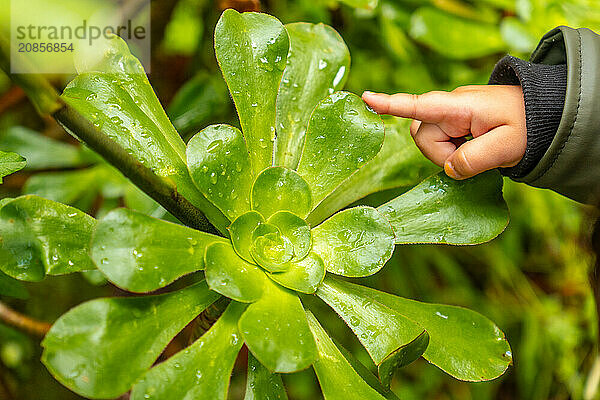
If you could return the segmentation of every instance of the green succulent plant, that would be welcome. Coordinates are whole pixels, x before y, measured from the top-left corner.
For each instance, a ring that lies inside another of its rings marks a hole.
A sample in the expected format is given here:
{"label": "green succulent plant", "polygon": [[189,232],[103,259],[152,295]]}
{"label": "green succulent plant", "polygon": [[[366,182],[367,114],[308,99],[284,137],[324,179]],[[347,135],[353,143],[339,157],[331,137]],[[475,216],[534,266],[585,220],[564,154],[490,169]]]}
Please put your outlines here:
{"label": "green succulent plant", "polygon": [[[468,381],[486,381],[502,375],[512,360],[509,344],[495,324],[478,313],[459,307],[418,302],[348,282],[339,277],[366,277],[381,270],[399,243],[477,244],[499,235],[509,220],[502,194],[502,177],[495,171],[459,183],[438,172],[414,186],[432,168],[407,147],[404,121],[391,121],[386,132],[382,119],[353,94],[341,91],[351,66],[348,49],[334,29],[322,24],[295,23],[284,26],[271,15],[225,10],[215,29],[215,53],[239,115],[241,130],[229,125],[211,125],[184,144],[160,105],[140,65],[119,38],[111,39],[101,61],[81,69],[61,97],[143,164],[177,188],[177,193],[204,212],[222,236],[154,218],[129,209],[115,209],[98,221],[77,209],[32,195],[3,201],[0,210],[0,270],[13,278],[34,281],[53,275],[98,268],[114,285],[133,293],[149,293],[165,287],[185,275],[204,269],[205,279],[186,288],[159,294],[93,300],[68,311],[54,325],[43,341],[43,361],[55,378],[75,392],[90,398],[113,398],[131,390],[131,399],[226,399],[233,364],[244,343],[250,351],[246,399],[287,398],[279,373],[292,373],[313,366],[326,399],[350,398],[365,399],[396,398],[388,388],[395,369],[422,357],[454,377]],[[373,360],[379,379],[331,339],[300,299],[308,294],[321,298],[348,324]],[[152,366],[174,336],[212,304],[229,304],[214,325],[190,346],[157,365]],[[363,205],[347,207],[371,193],[410,185],[416,187],[376,208]]]}
{"label": "green succulent plant", "polygon": [[21,156],[15,153],[11,152],[0,151],[0,183],[2,183],[2,178],[8,175],[18,171],[25,167],[26,163],[25,159]]}

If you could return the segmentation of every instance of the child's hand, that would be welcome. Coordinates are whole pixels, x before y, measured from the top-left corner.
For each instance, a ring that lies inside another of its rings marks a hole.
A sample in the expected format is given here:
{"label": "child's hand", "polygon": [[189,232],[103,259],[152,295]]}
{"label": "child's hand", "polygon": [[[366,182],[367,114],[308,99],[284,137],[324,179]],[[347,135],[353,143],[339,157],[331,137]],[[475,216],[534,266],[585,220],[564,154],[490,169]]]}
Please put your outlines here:
{"label": "child's hand", "polygon": [[[426,157],[436,164],[443,167],[448,175],[456,179],[464,179],[493,168],[514,166],[521,160],[525,152],[527,140],[523,94],[520,86],[481,85],[460,87],[451,92],[431,92],[420,95],[400,94],[390,95],[365,92],[362,96],[363,100],[378,113],[414,119],[410,129],[414,141]],[[465,141],[464,136],[473,135],[473,140]]]}

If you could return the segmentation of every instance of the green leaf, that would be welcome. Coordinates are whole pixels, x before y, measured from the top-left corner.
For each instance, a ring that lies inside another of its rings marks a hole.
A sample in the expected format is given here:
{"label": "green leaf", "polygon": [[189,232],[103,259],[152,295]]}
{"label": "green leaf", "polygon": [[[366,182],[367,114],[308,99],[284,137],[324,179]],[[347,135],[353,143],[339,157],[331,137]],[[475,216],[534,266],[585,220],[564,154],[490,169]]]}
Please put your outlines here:
{"label": "green leaf", "polygon": [[300,217],[305,217],[311,209],[311,191],[306,181],[294,171],[283,167],[272,167],[264,170],[256,179],[252,187],[251,200],[252,208],[261,213],[266,219],[278,211],[289,211]]}
{"label": "green leaf", "polygon": [[215,291],[227,297],[240,302],[253,302],[261,298],[265,279],[264,272],[259,269],[256,265],[246,262],[237,255],[231,245],[224,243],[214,243],[207,248],[205,257],[206,267],[206,278],[210,288]]}
{"label": "green leaf", "polygon": [[327,271],[340,275],[352,277],[360,277],[372,275],[381,269],[394,252],[394,234],[389,222],[376,210],[370,207],[360,206],[339,212],[312,230],[313,246],[313,251],[323,259]]}
{"label": "green leaf", "polygon": [[19,280],[34,281],[40,281],[47,275],[60,275],[85,270],[95,269],[94,263],[88,255],[88,247],[96,221],[86,214],[74,208],[32,195],[27,195],[5,202],[0,209],[0,269],[8,275]]}
{"label": "green leaf", "polygon": [[479,21],[470,20],[457,17],[435,8],[423,7],[413,13],[411,19],[410,34],[412,38],[430,47],[439,53],[449,58],[456,59],[469,59],[481,57],[507,51],[497,25],[483,23]]}
{"label": "green leaf", "polygon": [[271,373],[250,353],[248,353],[248,360],[246,392],[245,395],[244,400],[287,400],[288,398],[280,375]]}
{"label": "green leaf", "polygon": [[203,71],[201,71],[181,87],[175,95],[168,107],[167,112],[177,130],[183,135],[197,132],[217,117],[225,116],[231,107],[226,85],[220,76]]}
{"label": "green leaf", "polygon": [[427,332],[422,327],[409,318],[366,296],[360,294],[352,290],[352,286],[346,285],[341,281],[333,278],[327,278],[319,288],[317,295],[331,307],[346,323],[354,332],[378,367],[381,380],[385,384],[389,384],[392,374],[397,367],[407,365],[421,356],[427,347],[429,339]]}
{"label": "green leaf", "polygon": [[372,10],[376,8],[379,2],[379,0],[338,0],[341,2],[347,4],[347,5],[355,8],[359,8],[363,9]]}
{"label": "green leaf", "polygon": [[377,391],[387,399],[392,400],[398,400],[398,397],[391,391],[389,387],[385,387],[377,377],[361,362],[349,351],[345,348],[332,336],[331,339],[345,359],[367,384]]}
{"label": "green leaf", "polygon": [[25,299],[29,298],[29,294],[27,290],[21,282],[7,275],[0,271],[0,296],[6,296],[21,299]]}
{"label": "green leaf", "polygon": [[242,134],[237,128],[227,125],[213,125],[204,129],[193,137],[188,144],[187,151],[187,163],[190,174],[200,192],[216,206],[232,221],[241,214],[250,210],[250,191],[253,179],[248,152]]}
{"label": "green leaf", "polygon": [[286,271],[269,274],[268,275],[272,280],[287,288],[307,294],[311,294],[315,292],[323,280],[325,273],[325,266],[323,260],[316,254],[311,252],[306,257],[299,261],[295,262],[290,262]]}
{"label": "green leaf", "polygon": [[317,357],[317,352],[314,340],[310,331],[300,299],[293,293],[267,280],[263,296],[259,301],[251,304],[241,318],[239,324],[240,330],[247,346],[254,356],[266,367],[273,372],[287,373],[294,372],[307,368]]}
{"label": "green leaf", "polygon": [[261,214],[255,211],[250,211],[238,217],[228,228],[233,246],[237,254],[246,261],[252,263],[256,263],[250,252],[253,242],[253,232],[258,226],[265,222]]}
{"label": "green leaf", "polygon": [[289,239],[293,246],[294,252],[294,260],[301,260],[308,254],[311,248],[311,233],[309,225],[301,218],[290,212],[286,211],[281,211],[274,214],[269,218],[268,223],[277,227],[283,236]]}
{"label": "green leaf", "polygon": [[469,179],[460,181],[450,178],[441,172],[429,178],[411,190],[381,206],[377,209],[391,222],[396,237],[395,244],[416,243],[432,243],[461,245],[468,244],[478,244],[491,240],[502,232],[508,224],[508,210],[502,196],[502,178],[498,171],[489,171]]}
{"label": "green leaf", "polygon": [[143,191],[136,186],[129,184],[124,193],[124,203],[126,207],[132,210],[137,211],[150,216],[163,219],[170,218],[171,221],[177,221],[174,217],[170,216],[167,211]]}
{"label": "green leaf", "polygon": [[185,289],[171,293],[155,296],[98,299],[87,302],[74,308],[58,319],[42,342],[44,349],[42,360],[54,377],[67,387],[84,397],[95,398],[115,398],[126,392],[154,362],[173,337],[201,312],[218,298],[218,294],[208,289],[206,283],[202,282]]}
{"label": "green leaf", "polygon": [[6,130],[5,134],[0,134],[0,149],[17,153],[23,156],[27,161],[26,169],[40,169],[76,167],[92,163],[94,158],[90,151],[84,151],[82,147],[78,147],[52,139],[37,132],[22,126],[12,126]]}
{"label": "green leaf", "polygon": [[439,170],[437,166],[424,157],[414,143],[409,130],[411,120],[398,118],[386,118],[385,123],[385,138],[381,151],[369,162],[343,183],[314,210],[311,213],[308,219],[309,223],[314,226],[337,211],[370,194],[390,189],[404,187],[408,188],[412,187]]}
{"label": "green leaf", "polygon": [[336,285],[347,291],[351,291],[363,297],[382,304],[396,312],[414,321],[426,329],[430,337],[429,344],[423,356],[427,360],[447,373],[460,380],[477,382],[491,380],[501,376],[512,362],[512,353],[509,345],[500,329],[491,321],[477,312],[456,306],[424,303],[399,297],[370,288],[345,282],[338,281]]}
{"label": "green leaf", "polygon": [[6,152],[0,151],[0,185],[3,181],[2,178],[8,175],[18,171],[24,168],[26,164],[25,158],[15,153],[10,152]]}
{"label": "green leaf", "polygon": [[249,152],[252,156],[252,165],[255,175],[272,164],[273,141],[275,137],[276,96],[286,63],[289,47],[289,39],[286,30],[278,20],[270,15],[258,13],[239,13],[231,8],[223,12],[215,28],[215,51],[218,62],[235,104]]}
{"label": "green leaf", "polygon": [[129,183],[114,169],[105,163],[89,168],[74,170],[48,172],[46,173],[37,173],[29,178],[25,184],[24,191],[27,194],[34,194],[55,201],[75,206],[85,209],[89,208],[93,202],[100,193],[110,195],[104,197],[120,197],[124,192]]}
{"label": "green leaf", "polygon": [[217,242],[227,243],[225,239],[180,225],[153,218],[137,212],[126,209],[115,209],[99,220],[91,244],[91,256],[99,270],[101,270],[112,283],[126,290],[134,292],[149,292],[165,286],[184,275],[204,268],[204,255],[207,247],[211,244]]}
{"label": "green leaf", "polygon": [[285,26],[290,38],[290,52],[277,97],[277,129],[276,148],[274,154],[274,165],[296,168],[299,160],[310,115],[319,102],[329,94],[342,89],[346,81],[350,65],[350,56],[348,48],[339,34],[330,26],[322,24],[300,23],[292,23]]}
{"label": "green leaf", "polygon": [[313,363],[313,367],[317,375],[325,400],[372,400],[383,400],[386,398],[373,388],[366,383],[363,379],[344,357],[325,331],[311,313],[307,311],[307,316],[311,331],[316,341],[319,358]]}
{"label": "green leaf", "polygon": [[196,340],[193,344],[147,372],[139,382],[134,386],[131,396],[131,400],[174,399],[216,399],[226,400],[230,377],[237,355],[243,344],[238,331],[238,321],[245,309],[244,305],[232,302],[223,314],[217,321],[200,339]]}
{"label": "green leaf", "polygon": [[61,97],[108,136],[147,167],[151,169],[158,175],[172,180],[181,194],[196,206],[200,208],[217,227],[223,228],[229,224],[224,215],[197,190],[189,175],[186,164],[185,144],[170,122],[152,88],[139,61],[132,55],[124,41],[116,35],[102,42],[106,47],[102,53],[96,46],[97,54],[103,54],[102,58],[91,61],[86,59],[79,61],[78,76],[68,84]]}
{"label": "green leaf", "polygon": [[313,209],[338,187],[345,180],[376,155],[380,150],[384,140],[384,125],[379,115],[369,108],[357,95],[346,92],[336,92],[324,99],[312,112],[306,134],[306,138],[297,171],[307,183],[312,194]]}

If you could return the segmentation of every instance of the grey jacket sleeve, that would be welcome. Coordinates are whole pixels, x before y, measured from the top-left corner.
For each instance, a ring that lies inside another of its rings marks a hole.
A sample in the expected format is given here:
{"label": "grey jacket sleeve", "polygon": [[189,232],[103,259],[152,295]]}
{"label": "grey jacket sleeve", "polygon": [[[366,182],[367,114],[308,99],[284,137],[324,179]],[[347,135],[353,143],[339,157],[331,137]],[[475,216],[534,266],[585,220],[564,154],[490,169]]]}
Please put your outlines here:
{"label": "grey jacket sleeve", "polygon": [[586,28],[574,29],[567,27],[559,27],[546,34],[532,55],[531,62],[550,65],[567,64],[567,86],[563,112],[555,135],[547,150],[534,168],[524,176],[514,179],[536,187],[551,189],[579,202],[596,204],[600,198],[600,36]]}

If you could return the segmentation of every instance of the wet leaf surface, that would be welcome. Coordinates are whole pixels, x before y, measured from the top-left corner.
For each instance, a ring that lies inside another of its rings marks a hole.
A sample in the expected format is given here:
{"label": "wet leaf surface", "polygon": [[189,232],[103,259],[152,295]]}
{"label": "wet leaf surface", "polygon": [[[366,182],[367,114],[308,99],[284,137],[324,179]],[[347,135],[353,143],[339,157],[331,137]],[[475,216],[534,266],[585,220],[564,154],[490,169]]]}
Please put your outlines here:
{"label": "wet leaf surface", "polygon": [[288,398],[280,375],[272,373],[267,369],[250,353],[248,353],[248,361],[247,376],[246,391],[244,400],[287,400]]}
{"label": "wet leaf surface", "polygon": [[511,349],[502,332],[493,322],[477,312],[456,306],[425,303],[396,296],[366,287],[345,282],[337,281],[338,286],[379,303],[408,318],[425,328],[430,337],[429,344],[423,355],[425,359],[457,379],[476,382],[495,379],[504,373],[512,361],[512,354]]}
{"label": "wet leaf surface", "polygon": [[256,228],[265,222],[263,216],[259,213],[255,211],[250,211],[238,217],[228,228],[233,246],[237,254],[246,261],[252,263],[256,263],[250,251],[253,244],[253,233]]}
{"label": "wet leaf surface", "polygon": [[187,148],[187,163],[190,174],[199,191],[216,206],[232,221],[241,214],[250,210],[250,204],[249,199],[251,186],[253,181],[249,155],[242,134],[237,128],[227,125],[213,125],[206,128],[194,136],[189,142]]}
{"label": "wet leaf surface", "polygon": [[0,151],[0,185],[3,181],[2,178],[8,175],[18,171],[24,168],[26,164],[25,158],[15,153],[9,152]]}
{"label": "wet leaf surface", "polygon": [[319,358],[312,364],[318,377],[322,392],[325,400],[347,400],[351,399],[382,400],[386,398],[373,388],[367,384],[345,358],[313,315],[309,311],[307,315],[311,330],[316,340]]}
{"label": "wet leaf surface", "polygon": [[297,261],[302,259],[307,255],[311,248],[311,235],[310,228],[304,220],[292,213],[287,211],[281,211],[274,214],[269,218],[268,223],[277,227],[283,236],[287,238],[292,243],[294,251],[293,259]]}
{"label": "wet leaf surface", "polygon": [[126,209],[116,209],[100,219],[91,243],[91,255],[96,265],[111,282],[123,289],[134,292],[149,292],[165,286],[184,275],[204,269],[204,256],[207,246],[216,242],[226,243],[225,239],[180,225],[154,218]]}
{"label": "wet leaf surface", "polygon": [[190,346],[174,355],[166,361],[148,371],[134,387],[131,394],[131,400],[174,399],[227,399],[230,376],[238,353],[243,344],[238,329],[238,321],[245,309],[244,305],[232,302],[223,314],[211,328],[199,339]]}
{"label": "wet leaf surface", "polygon": [[272,165],[273,142],[275,137],[276,100],[278,90],[286,63],[289,47],[289,39],[286,30],[278,20],[270,15],[257,13],[239,13],[231,8],[224,11],[215,29],[215,51],[218,62],[236,107],[249,153],[253,155],[252,166],[256,175],[265,168]]}
{"label": "wet leaf surface", "polygon": [[305,180],[293,170],[282,167],[272,167],[263,171],[256,179],[252,188],[251,200],[252,208],[261,213],[266,219],[278,211],[288,211],[302,218],[306,216],[311,209],[312,201],[311,190]]}
{"label": "wet leaf surface", "polygon": [[295,169],[299,160],[310,115],[320,101],[330,94],[343,88],[348,75],[350,64],[350,55],[347,47],[340,35],[330,26],[322,24],[298,23],[284,25],[290,37],[290,52],[277,97],[277,112],[276,125],[277,131],[276,148],[274,154],[274,164]]}
{"label": "wet leaf surface", "polygon": [[85,270],[91,270],[96,268],[88,254],[91,237],[96,221],[91,217],[75,208],[32,195],[28,195],[3,202],[0,209],[0,269],[6,274],[16,279],[28,281],[40,281],[47,275],[60,275]]}
{"label": "wet leaf surface", "polygon": [[406,365],[420,357],[428,346],[428,335],[424,328],[412,320],[383,304],[352,290],[352,286],[344,285],[342,281],[332,278],[327,278],[319,288],[317,295],[331,307],[347,324],[363,345],[375,363],[380,369],[380,377],[382,370],[386,372],[382,380],[388,383],[395,368]]}
{"label": "wet leaf surface", "polygon": [[415,144],[410,134],[409,127],[412,120],[397,118],[385,118],[385,138],[381,151],[370,161],[344,182],[315,209],[311,213],[308,220],[312,225],[316,225],[336,211],[341,209],[366,196],[373,193],[395,188],[411,188],[440,169],[437,166],[425,158]]}
{"label": "wet leaf surface", "polygon": [[306,294],[311,294],[315,292],[323,280],[325,273],[325,268],[323,260],[316,254],[311,252],[303,260],[296,262],[290,262],[286,271],[268,274],[271,279],[285,287]]}
{"label": "wet leaf surface", "polygon": [[306,134],[306,138],[297,170],[308,184],[312,195],[312,207],[314,208],[343,182],[378,153],[384,141],[384,125],[380,116],[366,106],[362,99],[356,95],[348,92],[337,92],[330,95],[318,104],[311,115]]}
{"label": "wet leaf surface", "polygon": [[171,179],[176,185],[179,192],[191,202],[202,210],[213,223],[222,228],[228,225],[226,218],[218,209],[204,198],[192,181],[187,170],[185,144],[169,120],[152,87],[140,63],[130,52],[126,44],[117,35],[103,43],[106,47],[103,58],[85,59],[79,61],[78,76],[67,85],[61,97],[98,128],[143,164],[162,177]]}
{"label": "wet leaf surface", "polygon": [[412,243],[432,243],[461,245],[482,243],[491,240],[502,232],[507,225],[509,220],[508,209],[502,196],[502,178],[498,171],[489,171],[466,180],[456,181],[441,172],[427,179],[411,190],[377,208],[391,223],[396,237],[395,242],[399,244]]}
{"label": "wet leaf surface", "polygon": [[115,398],[126,392],[154,362],[172,338],[192,320],[220,296],[214,292],[209,290],[205,282],[201,282],[193,286],[176,292],[155,296],[120,298],[106,298],[89,301],[74,308],[58,319],[42,343],[44,350],[42,361],[57,380],[82,396],[94,398]]}
{"label": "wet leaf surface", "polygon": [[381,214],[371,207],[360,206],[339,212],[312,230],[313,246],[313,251],[323,259],[327,271],[340,275],[352,277],[359,277],[371,275],[380,270],[391,256],[394,248],[394,235],[389,223]]}
{"label": "wet leaf surface", "polygon": [[260,300],[250,305],[239,321],[239,327],[245,342],[251,352],[269,371],[285,373],[295,372],[306,368],[317,358],[317,351],[313,337],[309,329],[303,307],[297,295],[267,280],[265,286],[264,294]]}
{"label": "wet leaf surface", "polygon": [[246,262],[237,255],[231,245],[224,243],[215,243],[208,247],[206,254],[206,278],[210,288],[215,291],[225,296],[240,302],[253,302],[261,298],[265,280],[265,274],[256,265]]}

